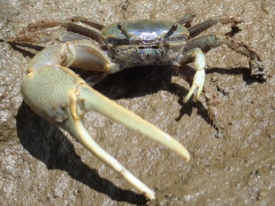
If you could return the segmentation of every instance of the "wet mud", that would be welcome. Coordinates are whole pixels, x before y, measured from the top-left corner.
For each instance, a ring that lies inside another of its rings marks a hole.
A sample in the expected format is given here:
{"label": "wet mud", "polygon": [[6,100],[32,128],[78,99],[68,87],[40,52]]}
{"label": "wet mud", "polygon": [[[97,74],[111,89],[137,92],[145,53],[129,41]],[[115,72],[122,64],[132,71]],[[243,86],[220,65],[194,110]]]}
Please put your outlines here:
{"label": "wet mud", "polygon": [[[77,16],[84,16],[104,25],[119,21],[145,18],[152,19],[178,20],[187,13],[194,12],[198,15],[192,24],[196,24],[210,17],[223,15],[231,16],[242,21],[238,25],[238,31],[233,38],[238,41],[244,42],[257,51],[269,72],[266,82],[258,81],[250,76],[248,59],[224,46],[214,49],[207,53],[206,90],[215,92],[209,94],[203,93],[197,102],[191,101],[185,105],[182,101],[189,88],[188,80],[190,76],[187,71],[186,81],[179,76],[171,75],[170,71],[166,68],[156,66],[130,69],[107,77],[95,87],[100,92],[170,134],[187,147],[191,155],[190,163],[186,163],[177,155],[160,145],[94,112],[88,113],[85,118],[85,124],[92,137],[136,176],[156,192],[156,200],[148,201],[141,195],[136,193],[125,181],[85,149],[67,133],[33,113],[23,101],[20,91],[20,85],[31,57],[28,53],[20,51],[4,41],[0,41],[0,201],[2,205],[181,205],[272,205],[275,201],[275,77],[274,66],[275,46],[274,42],[275,2],[271,0],[230,1],[206,0],[181,1],[177,0],[169,1],[162,0],[144,1],[119,0],[107,1],[70,0],[66,1],[2,0],[0,4],[0,39],[6,39],[14,36],[30,23],[45,20],[59,20]],[[223,34],[232,31],[231,26],[218,24],[202,34]],[[211,116],[206,104],[210,97],[218,98]]]}

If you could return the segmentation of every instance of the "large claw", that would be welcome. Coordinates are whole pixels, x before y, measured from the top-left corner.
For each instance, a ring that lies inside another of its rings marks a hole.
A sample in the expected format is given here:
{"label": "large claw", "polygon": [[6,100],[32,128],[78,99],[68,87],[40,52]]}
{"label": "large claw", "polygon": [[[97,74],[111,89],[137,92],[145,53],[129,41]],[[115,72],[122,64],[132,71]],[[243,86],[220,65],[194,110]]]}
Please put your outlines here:
{"label": "large claw", "polygon": [[143,193],[147,197],[151,199],[155,198],[154,192],[150,189],[138,179],[134,176],[115,159],[102,149],[90,136],[87,132],[83,125],[81,120],[78,115],[74,116],[74,114],[76,111],[75,105],[77,105],[84,110],[91,110],[96,111],[116,121],[121,123],[130,128],[148,136],[149,137],[165,145],[182,156],[185,160],[189,161],[190,157],[188,151],[180,144],[176,140],[153,125],[147,122],[131,112],[120,106],[110,100],[86,85],[87,84],[79,85],[78,89],[70,94],[71,104],[71,115],[69,119],[65,124],[65,128],[69,131],[88,149],[95,155],[109,166],[115,171],[119,174],[124,177],[124,179],[136,188],[139,192]]}
{"label": "large claw", "polygon": [[187,150],[178,142],[170,136],[156,127],[124,108],[113,102],[90,87],[80,78],[68,68],[57,65],[43,66],[34,70],[29,70],[29,74],[23,79],[22,86],[22,92],[25,102],[39,115],[64,128],[68,131],[81,143],[90,151],[114,170],[123,177],[140,192],[144,194],[147,198],[152,199],[156,198],[154,192],[133,175],[126,169],[114,158],[104,151],[90,136],[83,125],[83,117],[85,113],[91,110],[96,111],[116,121],[121,123],[130,128],[148,136],[152,139],[157,141],[174,151],[187,161],[189,161],[190,156]]}

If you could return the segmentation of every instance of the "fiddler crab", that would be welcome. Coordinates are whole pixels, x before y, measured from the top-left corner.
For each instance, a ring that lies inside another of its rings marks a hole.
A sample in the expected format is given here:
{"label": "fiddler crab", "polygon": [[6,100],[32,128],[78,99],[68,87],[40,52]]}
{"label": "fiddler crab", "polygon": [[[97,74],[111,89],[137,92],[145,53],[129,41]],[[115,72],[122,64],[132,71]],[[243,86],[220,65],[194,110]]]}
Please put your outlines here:
{"label": "fiddler crab", "polygon": [[[187,102],[197,88],[195,99],[198,99],[202,91],[205,80],[205,68],[206,62],[204,53],[223,44],[237,52],[249,58],[251,72],[252,76],[262,79],[266,78],[260,57],[251,49],[242,43],[234,41],[229,37],[211,35],[195,38],[199,34],[217,23],[235,25],[236,21],[232,18],[223,16],[210,18],[204,22],[194,26],[189,26],[195,15],[190,14],[175,22],[156,20],[146,20],[126,21],[105,26],[93,22],[88,19],[80,17],[74,17],[65,22],[58,21],[40,22],[30,25],[9,42],[24,42],[37,44],[57,40],[59,43],[48,46],[34,56],[27,69],[27,75],[23,78],[21,90],[24,100],[35,113],[65,129],[93,154],[120,175],[138,191],[150,199],[155,199],[155,193],[119,163],[115,158],[111,156],[94,141],[85,128],[84,123],[84,114],[92,110],[104,115],[134,130],[139,132],[164,145],[179,155],[188,162],[190,159],[190,155],[186,148],[171,136],[96,91],[74,72],[70,68],[78,68],[95,72],[98,76],[89,84],[92,86],[107,75],[132,67],[147,65],[169,66],[181,70],[181,65],[193,62],[196,72],[190,89],[183,102]],[[61,28],[65,31],[55,35],[47,30]]]}

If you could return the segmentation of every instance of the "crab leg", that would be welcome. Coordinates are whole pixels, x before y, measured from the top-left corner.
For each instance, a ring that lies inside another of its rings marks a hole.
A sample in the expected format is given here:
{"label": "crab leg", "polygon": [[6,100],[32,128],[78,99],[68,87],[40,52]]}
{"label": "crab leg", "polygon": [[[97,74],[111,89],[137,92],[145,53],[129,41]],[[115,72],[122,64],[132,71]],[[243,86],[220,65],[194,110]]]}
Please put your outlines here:
{"label": "crab leg", "polygon": [[246,45],[240,42],[234,40],[229,37],[221,36],[209,35],[207,36],[201,37],[190,41],[186,44],[184,52],[187,52],[195,48],[200,48],[203,52],[207,52],[212,49],[224,44],[236,52],[241,54],[249,58],[249,61],[251,73],[252,76],[261,80],[266,80],[267,76],[267,72],[264,68],[263,64],[259,55],[254,51]]}
{"label": "crab leg", "polygon": [[258,54],[244,44],[240,42],[235,41],[229,37],[218,36],[212,35],[201,37],[190,41],[185,45],[185,49],[183,51],[183,56],[180,64],[184,64],[189,63],[193,61],[195,62],[195,68],[197,71],[194,78],[192,85],[188,93],[182,102],[186,103],[194,92],[195,89],[198,88],[198,91],[195,97],[195,101],[199,97],[203,87],[205,75],[204,71],[205,63],[205,57],[203,52],[207,52],[212,49],[224,44],[236,52],[241,54],[249,58],[249,62],[251,71],[251,76],[259,79],[263,81],[266,80],[267,73],[263,66],[263,64]]}
{"label": "crab leg", "polygon": [[189,27],[191,23],[196,16],[194,13],[191,13],[183,17],[179,20],[177,22],[182,25],[185,25],[185,27]]}
{"label": "crab leg", "polygon": [[106,55],[102,52],[93,44],[89,44],[85,41],[76,41],[71,43],[51,46],[42,51],[34,57],[29,67],[27,76],[23,79],[22,86],[22,93],[25,101],[36,113],[70,132],[77,140],[91,152],[119,174],[136,189],[150,199],[156,198],[154,192],[122,166],[118,161],[102,149],[92,138],[88,133],[83,124],[84,114],[92,110],[100,113],[134,130],[146,135],[152,139],[161,143],[177,153],[188,162],[190,158],[189,152],[182,145],[169,135],[131,112],[115,103],[88,86],[80,77],[66,67],[74,66],[109,73],[117,70],[118,65],[112,64]]}
{"label": "crab leg", "polygon": [[103,29],[105,26],[101,24],[93,22],[92,20],[84,17],[78,16],[76,16],[72,18],[71,17],[70,21],[75,22],[80,22],[84,24],[88,25],[99,30]]}
{"label": "crab leg", "polygon": [[240,22],[236,21],[232,18],[224,16],[217,16],[219,17],[214,17],[210,18],[203,22],[188,29],[190,34],[190,38],[194,38],[195,37],[201,33],[214,25],[215,25],[220,22],[220,23],[225,24],[230,24],[235,25]]}
{"label": "crab leg", "polygon": [[[104,47],[105,42],[99,32],[104,26],[100,24],[92,22],[88,19],[83,17],[74,17],[70,19],[69,18],[67,24],[60,21],[42,21],[30,24],[15,37],[7,39],[7,42],[18,43],[36,43],[34,44],[40,43],[42,44],[50,41],[56,39],[60,40],[61,42],[76,40],[91,39],[97,42]],[[59,31],[61,27],[65,28],[67,32],[61,33],[61,35]]]}

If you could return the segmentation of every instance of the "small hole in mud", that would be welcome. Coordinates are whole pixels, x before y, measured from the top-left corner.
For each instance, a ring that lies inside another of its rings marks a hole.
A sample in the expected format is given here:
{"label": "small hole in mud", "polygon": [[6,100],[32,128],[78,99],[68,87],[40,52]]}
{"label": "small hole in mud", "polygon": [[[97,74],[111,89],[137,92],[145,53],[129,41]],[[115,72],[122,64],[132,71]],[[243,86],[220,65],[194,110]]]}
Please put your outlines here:
{"label": "small hole in mud", "polygon": [[259,68],[260,73],[261,72],[265,70],[263,68]]}

